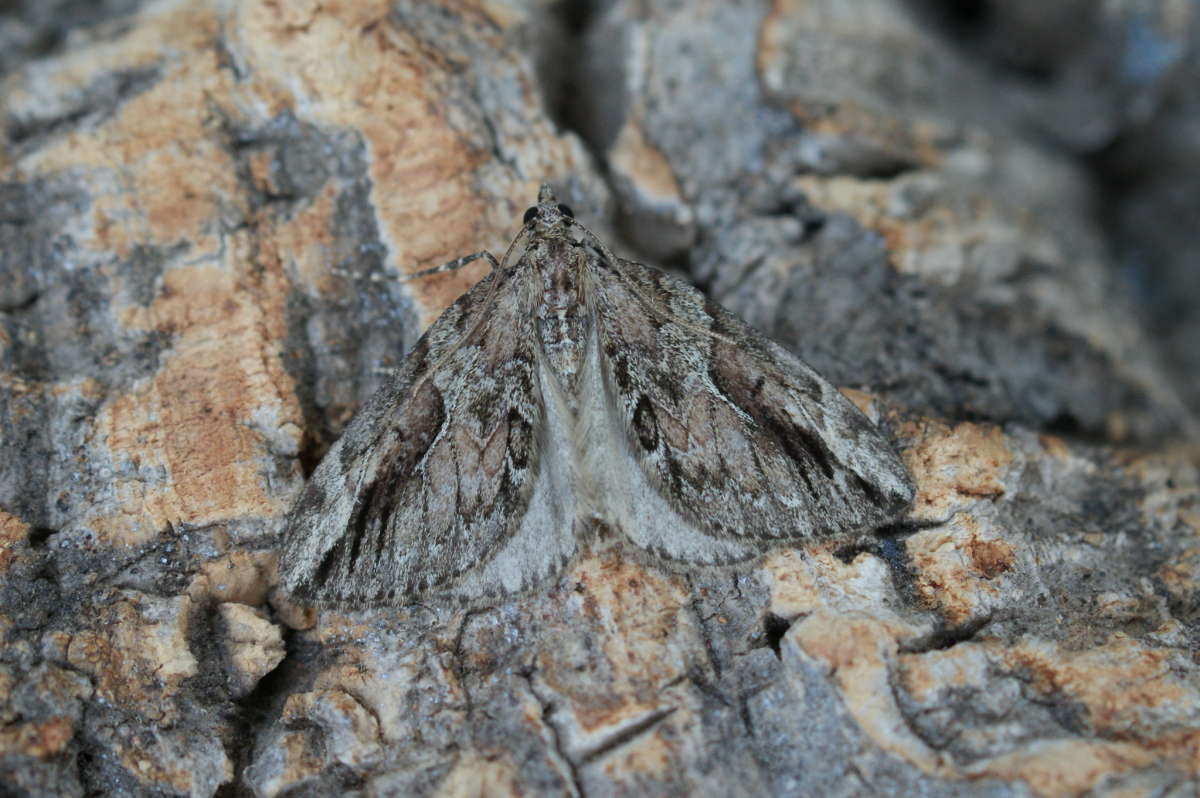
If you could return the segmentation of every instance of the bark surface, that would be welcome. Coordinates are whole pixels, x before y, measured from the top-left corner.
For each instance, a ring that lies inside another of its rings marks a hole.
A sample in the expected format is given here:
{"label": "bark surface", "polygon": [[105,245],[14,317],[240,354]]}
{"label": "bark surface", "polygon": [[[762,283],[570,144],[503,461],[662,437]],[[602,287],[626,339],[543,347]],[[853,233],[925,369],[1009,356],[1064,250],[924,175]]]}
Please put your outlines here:
{"label": "bark surface", "polygon": [[[1191,287],[1196,175],[1197,10],[1180,3],[1009,3],[985,19],[916,0],[552,4],[533,0],[113,2],[76,14],[76,2],[18,5],[0,17],[0,785],[17,795],[974,795],[1007,796],[1195,795],[1200,772],[1200,490],[1197,476],[1195,302]],[[678,270],[837,383],[895,439],[920,488],[909,517],[869,538],[777,551],[750,567],[675,576],[597,549],[547,591],[482,609],[317,611],[286,602],[273,587],[283,516],[322,453],[427,325],[487,267],[407,282],[401,276],[485,248],[500,255],[543,181],[623,254]]]}

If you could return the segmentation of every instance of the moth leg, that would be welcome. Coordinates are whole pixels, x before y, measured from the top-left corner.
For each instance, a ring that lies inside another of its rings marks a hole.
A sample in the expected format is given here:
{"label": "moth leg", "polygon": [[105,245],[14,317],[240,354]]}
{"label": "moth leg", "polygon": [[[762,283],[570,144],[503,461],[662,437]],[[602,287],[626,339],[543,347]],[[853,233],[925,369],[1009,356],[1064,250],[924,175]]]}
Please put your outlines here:
{"label": "moth leg", "polygon": [[499,270],[500,266],[496,258],[489,251],[483,251],[461,257],[438,266],[404,275],[399,278],[402,283],[445,272],[455,271],[479,259],[486,259],[493,270]]}

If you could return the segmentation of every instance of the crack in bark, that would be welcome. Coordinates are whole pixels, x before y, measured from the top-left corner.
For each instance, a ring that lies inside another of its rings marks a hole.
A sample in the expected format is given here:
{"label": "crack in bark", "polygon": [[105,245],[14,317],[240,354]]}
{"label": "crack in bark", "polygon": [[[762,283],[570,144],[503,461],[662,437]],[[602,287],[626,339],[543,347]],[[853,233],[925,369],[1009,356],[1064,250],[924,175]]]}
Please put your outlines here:
{"label": "crack in bark", "polygon": [[[699,598],[693,598],[688,605],[696,618],[701,637],[709,664],[717,680],[721,679],[723,675],[723,670],[707,626],[707,622],[701,611]],[[689,591],[694,597],[696,593],[693,581],[690,576],[684,575]]]}
{"label": "crack in bark", "polygon": [[983,629],[996,619],[996,614],[990,613],[957,626],[941,626],[928,634],[909,642],[898,646],[898,652],[903,653],[925,653],[937,650],[944,650],[954,647],[960,643],[970,641]]}
{"label": "crack in bark", "polygon": [[752,716],[750,710],[749,701],[753,698],[772,685],[764,685],[755,689],[746,691],[742,693],[738,696],[737,706],[739,717],[748,736],[752,739],[757,737]]}
{"label": "crack in bark", "polygon": [[582,753],[580,759],[583,764],[589,763],[620,746],[633,740],[644,733],[649,731],[667,717],[677,711],[678,707],[668,707],[653,711],[638,721],[618,729],[607,737],[597,742]]}
{"label": "crack in bark", "polygon": [[245,780],[245,769],[255,761],[258,748],[254,743],[264,731],[269,731],[280,719],[286,697],[298,691],[295,677],[305,658],[302,651],[304,643],[298,632],[280,623],[285,656],[273,669],[262,676],[251,691],[242,698],[231,702],[238,712],[231,722],[230,742],[234,745],[226,745],[226,753],[231,762],[234,777],[228,784],[231,794],[249,795],[254,792]]}
{"label": "crack in bark", "polygon": [[530,694],[541,707],[541,722],[550,732],[552,740],[554,751],[564,764],[569,775],[574,789],[574,794],[580,798],[585,798],[586,794],[578,764],[567,752],[562,733],[550,717],[555,708],[555,703],[551,700],[544,697],[536,689],[533,678],[536,668],[531,665],[517,673],[525,681]]}
{"label": "crack in bark", "polygon": [[709,698],[728,708],[733,707],[734,703],[728,697],[717,685],[702,678],[695,670],[687,672],[687,680],[693,684],[700,693]]}
{"label": "crack in bark", "polygon": [[467,718],[471,717],[474,711],[474,700],[467,683],[468,672],[464,662],[463,641],[466,630],[472,618],[485,612],[492,611],[493,607],[470,608],[465,612],[455,635],[451,656],[453,665],[452,670],[455,679],[463,692],[465,703],[465,713]]}
{"label": "crack in bark", "polygon": [[[919,711],[914,713],[907,710],[905,698],[902,694],[902,688],[897,684],[899,677],[893,680],[892,676],[896,675],[894,669],[889,667],[887,685],[896,714],[902,719],[904,726],[913,737],[929,748],[931,752],[940,753],[949,746],[950,740],[940,743],[932,738],[914,719],[914,715],[921,715]],[[854,763],[852,758],[849,763],[853,767]],[[881,748],[877,742],[876,747]]]}

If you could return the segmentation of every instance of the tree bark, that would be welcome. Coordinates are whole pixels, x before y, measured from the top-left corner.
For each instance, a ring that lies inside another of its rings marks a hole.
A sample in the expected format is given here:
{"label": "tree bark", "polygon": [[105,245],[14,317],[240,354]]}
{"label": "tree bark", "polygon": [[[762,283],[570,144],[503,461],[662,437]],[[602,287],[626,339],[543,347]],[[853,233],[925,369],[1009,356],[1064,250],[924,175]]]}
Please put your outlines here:
{"label": "tree bark", "polygon": [[[0,781],[26,795],[979,795],[1007,796],[1194,795],[1200,773],[1200,503],[1190,354],[1129,286],[1116,253],[1150,235],[1134,221],[1166,201],[1155,187],[1123,199],[1103,177],[1144,164],[1128,155],[1150,120],[1167,116],[1185,130],[1192,107],[1169,102],[1196,60],[1195,10],[1175,4],[1074,4],[1087,36],[1021,2],[978,20],[931,1],[605,2],[200,2],[111,3],[86,20],[18,10],[2,21],[0,189]],[[288,601],[274,588],[277,544],[287,509],[321,455],[430,322],[488,266],[406,283],[401,276],[483,249],[502,253],[543,180],[618,252],[679,271],[840,385],[895,440],[919,487],[909,516],[870,537],[777,550],[750,566],[678,575],[596,548],[544,591],[482,608],[315,610]],[[1154,160],[1152,174],[1195,187],[1197,152],[1178,144]]]}

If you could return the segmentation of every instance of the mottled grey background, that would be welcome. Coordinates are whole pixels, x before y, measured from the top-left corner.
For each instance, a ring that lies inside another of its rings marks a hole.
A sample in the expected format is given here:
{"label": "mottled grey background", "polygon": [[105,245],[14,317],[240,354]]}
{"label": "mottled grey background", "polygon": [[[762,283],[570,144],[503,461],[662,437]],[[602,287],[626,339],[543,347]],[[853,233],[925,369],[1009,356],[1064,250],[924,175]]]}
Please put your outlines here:
{"label": "mottled grey background", "polygon": [[[929,2],[816,0],[653,2],[136,3],[0,2],[0,792],[17,795],[1196,795],[1200,715],[1200,502],[1196,466],[1200,129],[1198,8],[1187,2]],[[466,614],[439,608],[315,614],[273,592],[275,546],[288,503],[354,411],[464,283],[402,284],[397,274],[483,246],[503,247],[542,178],[617,250],[680,273],[858,396],[910,463],[921,494],[907,520],[865,541],[823,541],[739,570],[672,575],[599,551],[540,594]]]}

